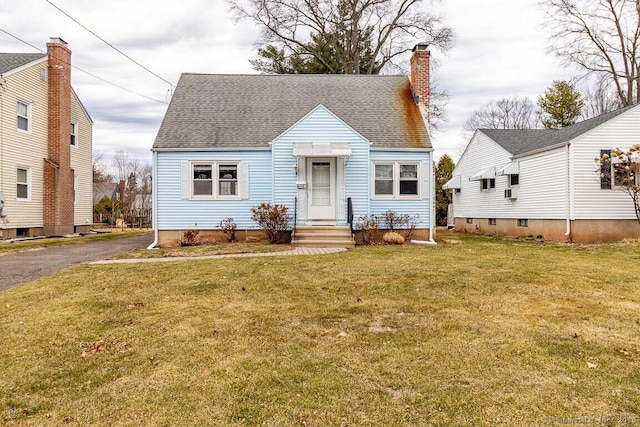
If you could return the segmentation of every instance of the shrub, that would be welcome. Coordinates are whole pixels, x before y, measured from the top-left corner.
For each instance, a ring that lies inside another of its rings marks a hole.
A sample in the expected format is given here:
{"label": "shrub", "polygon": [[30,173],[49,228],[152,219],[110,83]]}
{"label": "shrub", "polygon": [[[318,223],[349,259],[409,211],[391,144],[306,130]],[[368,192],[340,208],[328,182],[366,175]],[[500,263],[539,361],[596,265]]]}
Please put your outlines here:
{"label": "shrub", "polygon": [[222,230],[226,237],[228,242],[236,242],[236,234],[237,224],[232,220],[234,219],[229,217],[223,220],[219,224],[219,226]]}
{"label": "shrub", "polygon": [[415,229],[419,215],[398,214],[396,211],[388,210],[382,215],[381,219],[384,225],[382,228],[394,232],[398,232],[399,230],[403,230],[404,239],[409,239]]}
{"label": "shrub", "polygon": [[183,233],[183,238],[181,242],[181,245],[186,246],[192,246],[196,244],[196,240],[199,233],[199,231],[197,230],[188,230]]}
{"label": "shrub", "polygon": [[383,241],[388,244],[395,244],[399,245],[404,244],[405,240],[403,236],[396,232],[388,231],[390,232],[386,232],[383,236]]}
{"label": "shrub", "polygon": [[380,218],[372,213],[371,215],[363,215],[359,217],[355,225],[356,229],[360,230],[362,241],[364,245],[369,245],[374,244],[378,231]]}
{"label": "shrub", "polygon": [[288,213],[288,208],[283,205],[272,205],[269,203],[263,203],[259,205],[251,208],[252,218],[253,221],[257,222],[260,228],[264,230],[270,243],[278,243],[282,237],[282,233],[288,229],[288,224],[291,217]]}

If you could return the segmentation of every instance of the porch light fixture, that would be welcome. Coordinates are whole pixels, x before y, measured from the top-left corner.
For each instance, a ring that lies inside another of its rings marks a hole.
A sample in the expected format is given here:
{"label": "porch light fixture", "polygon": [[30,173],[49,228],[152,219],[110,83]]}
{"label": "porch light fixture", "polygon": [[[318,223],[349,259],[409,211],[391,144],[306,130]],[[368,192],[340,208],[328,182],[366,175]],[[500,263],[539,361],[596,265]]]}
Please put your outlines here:
{"label": "porch light fixture", "polygon": [[298,165],[296,162],[293,167],[293,170],[296,175],[298,174]]}

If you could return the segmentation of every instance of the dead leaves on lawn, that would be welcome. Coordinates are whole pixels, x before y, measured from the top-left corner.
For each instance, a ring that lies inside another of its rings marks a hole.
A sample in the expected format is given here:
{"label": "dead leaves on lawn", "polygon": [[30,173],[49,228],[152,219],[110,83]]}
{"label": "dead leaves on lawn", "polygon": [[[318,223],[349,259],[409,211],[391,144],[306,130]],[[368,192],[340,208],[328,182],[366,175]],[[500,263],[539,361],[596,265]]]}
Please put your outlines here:
{"label": "dead leaves on lawn", "polygon": [[125,353],[131,350],[127,343],[114,339],[109,341],[99,340],[91,342],[84,342],[80,343],[81,352],[80,357],[82,360],[86,360],[90,357],[102,353]]}

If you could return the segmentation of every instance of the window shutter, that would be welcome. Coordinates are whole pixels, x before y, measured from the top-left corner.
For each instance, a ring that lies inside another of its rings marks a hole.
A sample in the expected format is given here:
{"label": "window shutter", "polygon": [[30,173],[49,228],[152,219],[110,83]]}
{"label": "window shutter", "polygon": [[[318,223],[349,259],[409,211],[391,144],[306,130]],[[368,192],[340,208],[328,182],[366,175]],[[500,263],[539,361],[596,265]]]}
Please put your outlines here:
{"label": "window shutter", "polygon": [[421,164],[421,193],[420,195],[422,199],[428,199],[430,196],[430,173],[429,162],[423,161]]}
{"label": "window shutter", "polygon": [[190,199],[190,181],[189,183],[190,177],[190,169],[188,160],[181,162],[181,199]]}
{"label": "window shutter", "polygon": [[606,161],[601,163],[600,168],[600,185],[601,189],[612,189],[611,162],[611,150],[600,150],[600,160],[605,155],[609,156],[609,159]]}
{"label": "window shutter", "polygon": [[238,164],[239,172],[239,182],[240,180],[239,189],[239,194],[241,199],[245,200],[249,199],[249,166],[248,162],[243,161]]}

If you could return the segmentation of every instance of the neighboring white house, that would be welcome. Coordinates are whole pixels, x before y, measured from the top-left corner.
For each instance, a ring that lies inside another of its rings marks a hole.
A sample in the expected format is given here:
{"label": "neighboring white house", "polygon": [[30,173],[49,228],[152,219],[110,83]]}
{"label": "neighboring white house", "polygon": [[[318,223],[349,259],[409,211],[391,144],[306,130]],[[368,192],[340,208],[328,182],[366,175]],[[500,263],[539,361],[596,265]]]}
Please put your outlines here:
{"label": "neighboring white house", "polygon": [[626,149],[640,142],[640,103],[560,129],[500,130],[477,130],[453,171],[453,178],[443,186],[452,190],[455,230],[494,235],[535,236],[542,235],[545,239],[581,242],[613,241],[625,238],[640,238],[640,227],[636,219],[632,199],[616,185],[615,161],[611,166],[611,173],[601,176],[594,160],[613,148]]}
{"label": "neighboring white house", "polygon": [[64,234],[89,230],[92,222],[93,205],[92,200],[92,120],[71,86],[71,53],[63,39],[53,38],[47,45],[48,53],[0,53],[0,239]]}

